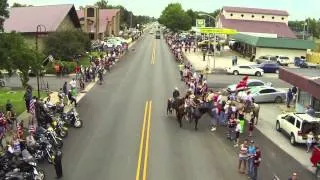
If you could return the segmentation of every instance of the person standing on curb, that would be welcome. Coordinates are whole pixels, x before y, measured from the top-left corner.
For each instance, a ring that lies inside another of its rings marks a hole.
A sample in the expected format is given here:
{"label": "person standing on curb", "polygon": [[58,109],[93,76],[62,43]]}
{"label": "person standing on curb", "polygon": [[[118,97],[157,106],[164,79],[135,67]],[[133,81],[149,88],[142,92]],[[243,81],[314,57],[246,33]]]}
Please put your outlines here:
{"label": "person standing on curb", "polygon": [[26,89],[26,91],[24,95],[25,103],[28,114],[30,111],[30,102],[32,99],[32,87],[28,85]]}
{"label": "person standing on curb", "polygon": [[254,142],[255,141],[251,140],[249,145],[248,148],[248,162],[247,173],[248,177],[252,177],[253,176],[254,168],[254,158],[256,154],[256,148],[254,144]]}
{"label": "person standing on curb", "polygon": [[[243,144],[240,145],[239,160],[238,169],[240,174],[244,174],[246,171],[246,167],[248,155],[248,141],[246,138],[243,143]],[[243,165],[243,169],[242,167]]]}
{"label": "person standing on curb", "polygon": [[258,169],[262,159],[261,156],[261,152],[259,147],[258,146],[254,147],[256,148],[256,152],[253,159],[253,172],[251,178],[253,180],[257,180],[258,173]]}
{"label": "person standing on curb", "polygon": [[62,162],[62,155],[61,151],[57,151],[56,156],[55,154],[54,165],[57,177],[57,179],[61,179],[59,178],[63,177]]}
{"label": "person standing on curb", "polygon": [[234,147],[238,147],[239,145],[239,138],[241,129],[241,125],[239,120],[237,120],[236,123],[235,134],[235,138]]}

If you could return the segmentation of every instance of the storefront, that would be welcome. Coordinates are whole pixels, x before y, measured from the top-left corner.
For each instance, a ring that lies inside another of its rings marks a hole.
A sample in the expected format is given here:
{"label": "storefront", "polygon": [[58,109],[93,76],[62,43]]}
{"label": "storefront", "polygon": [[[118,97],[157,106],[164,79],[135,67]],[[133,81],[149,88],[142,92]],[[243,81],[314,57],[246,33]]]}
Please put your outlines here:
{"label": "storefront", "polygon": [[279,72],[279,78],[297,87],[298,89],[297,97],[296,102],[296,111],[299,112],[305,112],[306,106],[311,105],[319,116],[320,116],[320,70],[316,69],[312,69],[290,68],[281,68]]}

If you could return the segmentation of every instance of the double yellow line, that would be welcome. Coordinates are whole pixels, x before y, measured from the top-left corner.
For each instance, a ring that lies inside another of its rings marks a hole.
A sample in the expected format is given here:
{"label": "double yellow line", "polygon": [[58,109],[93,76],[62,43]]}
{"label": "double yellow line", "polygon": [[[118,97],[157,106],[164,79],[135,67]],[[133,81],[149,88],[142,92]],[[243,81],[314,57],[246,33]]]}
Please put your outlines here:
{"label": "double yellow line", "polygon": [[156,54],[156,41],[153,41],[153,45],[151,59],[151,64],[155,64]]}
{"label": "double yellow line", "polygon": [[[142,170],[142,180],[146,180],[147,178],[147,170],[148,162],[149,146],[150,132],[151,122],[152,102],[153,101],[146,101],[144,114],[143,125],[141,135],[140,144],[138,161],[136,173],[136,180],[140,180],[141,178],[140,174]],[[142,157],[144,154],[144,159],[142,163]],[[143,167],[143,170],[140,168]]]}

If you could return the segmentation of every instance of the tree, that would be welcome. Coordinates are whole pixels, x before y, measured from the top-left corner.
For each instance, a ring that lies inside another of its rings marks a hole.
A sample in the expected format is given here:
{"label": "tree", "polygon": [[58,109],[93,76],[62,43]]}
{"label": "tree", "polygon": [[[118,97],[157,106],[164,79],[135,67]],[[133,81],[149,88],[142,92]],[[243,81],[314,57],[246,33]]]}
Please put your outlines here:
{"label": "tree", "polygon": [[79,30],[69,30],[67,31],[63,31],[55,32],[51,34],[45,39],[44,43],[45,47],[44,50],[45,54],[51,54],[56,57],[55,58],[64,60],[68,60],[72,59],[77,55],[81,54],[86,51],[89,50],[90,46],[90,40],[88,36],[83,32]]}
{"label": "tree", "polygon": [[162,12],[162,13],[159,19],[159,22],[167,27],[173,31],[176,32],[180,30],[188,30],[190,29],[192,24],[192,20],[189,16],[182,8],[181,4],[179,3],[170,3]]}
{"label": "tree", "polygon": [[31,6],[33,5],[29,5],[17,3],[16,2],[10,7],[26,7]]}
{"label": "tree", "polygon": [[9,17],[9,13],[7,9],[9,5],[8,6],[7,0],[0,0],[0,32],[3,32],[3,23],[6,17],[7,18]]}
{"label": "tree", "polygon": [[196,19],[199,19],[200,18],[199,14],[191,9],[187,10],[186,12],[191,19],[192,25],[193,26],[197,25],[196,24]]}
{"label": "tree", "polygon": [[29,80],[29,69],[33,70],[38,69],[41,67],[40,61],[41,55],[36,52],[27,45],[22,35],[14,32],[10,33],[4,33],[0,34],[0,57],[1,59],[0,68],[6,69],[7,71],[12,72],[15,70],[19,70],[20,72],[20,79],[23,86],[26,87],[27,84]]}
{"label": "tree", "polygon": [[98,1],[95,3],[95,6],[97,6],[101,9],[107,9],[108,7],[108,1],[102,0]]}

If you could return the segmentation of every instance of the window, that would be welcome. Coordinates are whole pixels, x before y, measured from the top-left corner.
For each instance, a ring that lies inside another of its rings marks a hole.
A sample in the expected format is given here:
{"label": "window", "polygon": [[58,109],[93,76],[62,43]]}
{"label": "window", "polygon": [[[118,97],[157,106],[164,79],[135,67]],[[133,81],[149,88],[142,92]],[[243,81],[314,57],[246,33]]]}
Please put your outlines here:
{"label": "window", "polygon": [[272,19],[276,18],[274,17],[273,15]]}
{"label": "window", "polygon": [[251,17],[254,18],[256,16],[252,15]]}
{"label": "window", "polygon": [[320,112],[320,100],[313,97],[312,103],[313,109],[314,107],[315,112]]}
{"label": "window", "polygon": [[241,17],[244,17],[243,13],[242,15],[241,13]]}
{"label": "window", "polygon": [[265,90],[261,90],[260,93],[261,94],[273,93],[277,91],[273,89],[263,89]]}
{"label": "window", "polygon": [[303,106],[311,105],[310,104],[310,96],[307,92],[300,90],[298,92],[298,103],[302,105]]}
{"label": "window", "polygon": [[232,12],[230,15],[231,16],[233,16]]}
{"label": "window", "polygon": [[252,69],[248,66],[239,66],[239,68],[244,69]]}
{"label": "window", "polygon": [[294,125],[295,123],[295,118],[292,116],[287,116],[286,119],[290,124]]}
{"label": "window", "polygon": [[299,130],[301,126],[301,123],[298,119],[296,122],[296,126]]}
{"label": "window", "polygon": [[256,86],[261,86],[265,85],[261,82],[249,82],[248,85],[249,87]]}
{"label": "window", "polygon": [[270,60],[276,61],[278,59],[275,57],[270,57]]}
{"label": "window", "polygon": [[263,20],[265,16],[262,16],[262,18]]}
{"label": "window", "polygon": [[87,17],[94,17],[94,8],[88,8],[87,11]]}
{"label": "window", "polygon": [[280,18],[283,20],[284,20],[284,17]]}

